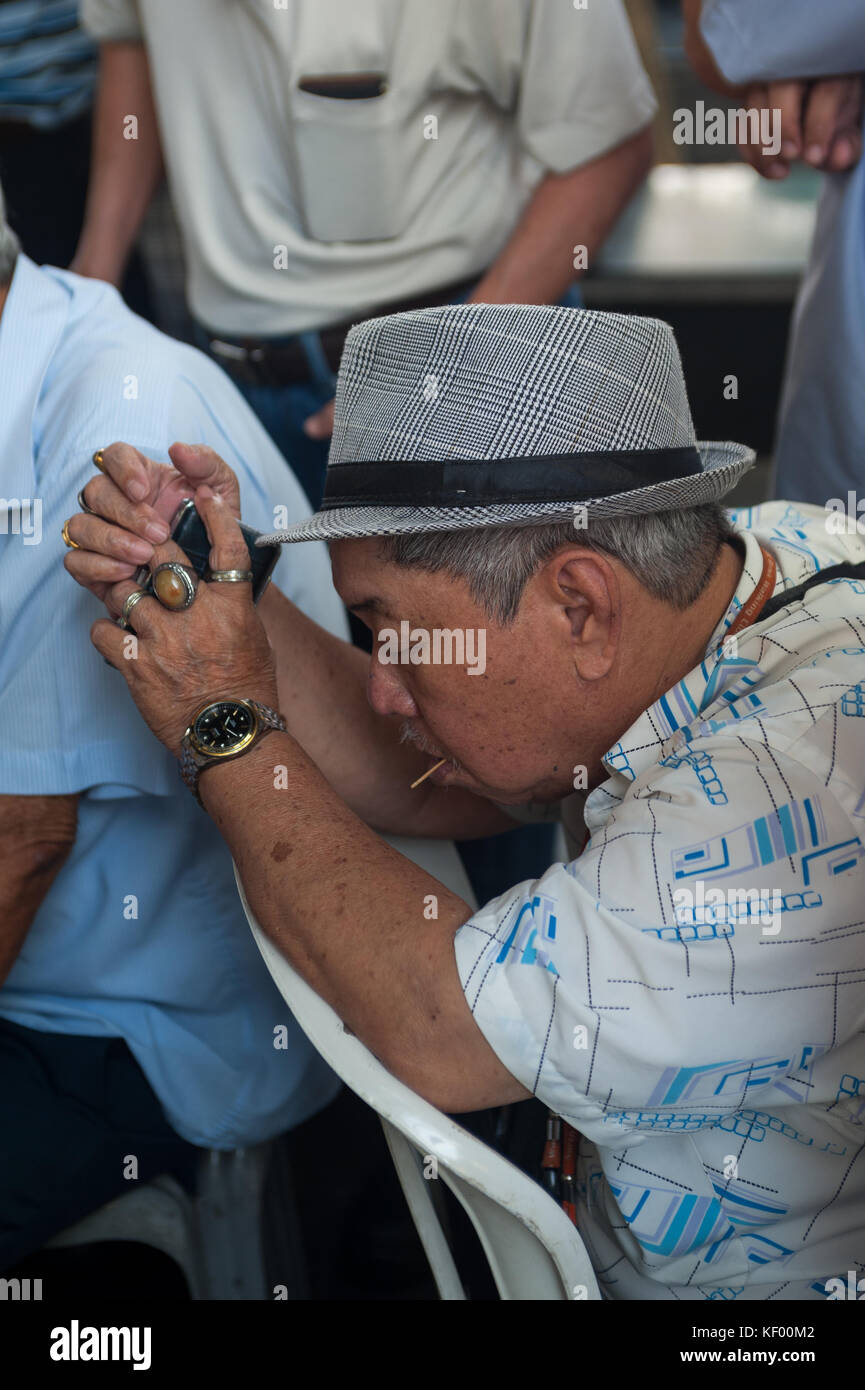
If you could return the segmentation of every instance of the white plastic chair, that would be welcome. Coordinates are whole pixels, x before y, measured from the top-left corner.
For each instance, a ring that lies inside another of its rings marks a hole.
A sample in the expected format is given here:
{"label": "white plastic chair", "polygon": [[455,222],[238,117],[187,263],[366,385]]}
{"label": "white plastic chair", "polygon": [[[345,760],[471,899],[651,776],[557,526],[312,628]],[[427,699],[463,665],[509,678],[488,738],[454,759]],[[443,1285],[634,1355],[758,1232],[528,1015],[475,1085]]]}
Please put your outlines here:
{"label": "white plastic chair", "polygon": [[[502,1300],[600,1299],[598,1288],[582,1239],[559,1205],[523,1172],[396,1079],[343,1024],[334,1011],[302,979],[264,933],[250,909],[238,871],[234,868],[238,889],[253,935],[274,981],[309,1040],[344,1082],[379,1114],[393,1161],[441,1298],[460,1301],[466,1297],[432,1198],[429,1179],[437,1171],[465,1209],[479,1238]],[[388,837],[389,843],[473,904],[472,893],[453,844],[445,841],[403,840]]]}

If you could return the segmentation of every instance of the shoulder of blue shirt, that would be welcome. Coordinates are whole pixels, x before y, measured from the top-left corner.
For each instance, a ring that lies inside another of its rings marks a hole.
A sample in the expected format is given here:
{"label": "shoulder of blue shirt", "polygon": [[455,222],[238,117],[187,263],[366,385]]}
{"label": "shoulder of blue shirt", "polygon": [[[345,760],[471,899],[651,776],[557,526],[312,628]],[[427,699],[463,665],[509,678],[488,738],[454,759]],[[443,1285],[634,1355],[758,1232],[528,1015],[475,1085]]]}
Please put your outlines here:
{"label": "shoulder of blue shirt", "polygon": [[[63,550],[58,534],[64,520],[78,510],[77,492],[96,473],[91,454],[116,439],[125,439],[159,462],[168,462],[168,446],[177,439],[213,446],[239,476],[244,520],[261,531],[273,529],[273,508],[280,505],[289,521],[304,519],[310,509],[300,486],[242,396],[218,366],[193,347],[172,340],[133,314],[111,287],[50,268],[41,271],[65,287],[69,296],[66,322],[46,370],[34,422],[35,493],[44,506],[42,543],[28,547],[12,536],[5,543],[21,546],[18,583],[5,593],[4,629],[28,635],[21,650],[0,657],[0,704],[27,705],[29,733],[26,747],[41,744],[34,732],[44,725],[45,743],[31,755],[9,747],[0,793],[58,794],[103,788],[108,795],[141,793],[170,794],[181,784],[135,712],[127,695],[90,646],[89,627],[100,614],[100,605],[57,566]],[[315,543],[284,547],[273,580],[310,617],[341,637],[348,634],[343,608],[332,586],[326,548]],[[88,746],[89,729],[99,724],[99,745]]]}

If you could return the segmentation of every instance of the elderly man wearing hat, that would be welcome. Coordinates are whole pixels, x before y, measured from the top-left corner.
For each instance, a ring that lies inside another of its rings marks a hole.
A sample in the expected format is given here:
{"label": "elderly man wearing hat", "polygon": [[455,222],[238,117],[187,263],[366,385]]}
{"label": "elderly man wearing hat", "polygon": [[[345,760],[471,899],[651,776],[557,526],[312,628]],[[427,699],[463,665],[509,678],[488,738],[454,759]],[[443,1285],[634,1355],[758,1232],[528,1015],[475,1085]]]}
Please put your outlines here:
{"label": "elderly man wearing hat", "polygon": [[[73,517],[67,568],[118,613],[135,586],[115,556],[118,524],[139,533],[153,511],[165,516],[185,486],[209,527],[214,571],[240,571],[238,583],[202,583],[184,612],[167,612],[151,594],[134,603],[137,659],[123,660],[125,634],[103,618],[93,625],[94,646],[121,671],[148,726],[179,758],[183,775],[228,842],[258,920],[287,958],[395,1074],[446,1111],[480,1109],[536,1095],[581,1135],[574,1185],[577,1218],[606,1296],[627,1299],[822,1299],[865,1260],[865,968],[861,963],[865,784],[865,541],[827,527],[823,510],[775,503],[737,516],[719,505],[754,459],[744,446],[696,442],[676,345],[668,326],[652,320],[549,307],[464,305],[377,318],[352,329],[342,361],[325,502],[316,517],[277,534],[285,543],[328,538],[337,590],[375,634],[372,658],[321,631],[273,588],[252,607],[234,476],[210,450],[173,446],[174,471],[114,444],[84,497],[96,514]],[[561,816],[569,859],[475,911],[374,834],[487,835],[527,816]],[[184,558],[170,542],[155,548],[151,565]]]}

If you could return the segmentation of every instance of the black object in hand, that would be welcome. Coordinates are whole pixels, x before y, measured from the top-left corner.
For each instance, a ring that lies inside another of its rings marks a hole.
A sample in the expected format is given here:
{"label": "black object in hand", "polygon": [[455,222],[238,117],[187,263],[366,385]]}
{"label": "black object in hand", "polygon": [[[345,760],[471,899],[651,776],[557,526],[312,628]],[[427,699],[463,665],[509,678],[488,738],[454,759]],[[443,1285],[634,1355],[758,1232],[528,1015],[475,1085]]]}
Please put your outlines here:
{"label": "black object in hand", "polygon": [[[191,499],[185,499],[173,518],[171,537],[187,556],[191,565],[202,579],[206,579],[210,569],[209,559],[211,548],[205,525]],[[253,572],[252,591],[253,600],[256,604],[266,588],[279,556],[281,547],[277,545],[257,547],[254,542],[261,533],[241,522],[240,528],[246,542],[249,555],[249,569]]]}

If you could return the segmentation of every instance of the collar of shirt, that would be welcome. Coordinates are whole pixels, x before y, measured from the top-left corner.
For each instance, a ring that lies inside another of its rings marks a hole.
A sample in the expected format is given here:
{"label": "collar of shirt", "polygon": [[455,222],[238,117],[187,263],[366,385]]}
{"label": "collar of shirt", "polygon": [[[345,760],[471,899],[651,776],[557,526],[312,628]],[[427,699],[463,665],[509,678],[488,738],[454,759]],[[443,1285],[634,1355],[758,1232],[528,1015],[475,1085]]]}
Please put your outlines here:
{"label": "collar of shirt", "polygon": [[[744,547],[744,563],[739,583],[723,616],[711,634],[703,661],[643,713],[602,760],[612,777],[603,785],[603,802],[608,808],[622,799],[627,787],[668,752],[687,741],[687,735],[678,732],[694,722],[737,676],[754,666],[753,660],[722,651],[723,638],[759,582],[764,564],[759,540],[750,531],[737,528],[737,533]],[[786,586],[779,569],[771,597]]]}
{"label": "collar of shirt", "polygon": [[40,273],[38,267],[25,255],[20,253],[0,321],[0,483],[4,497],[11,502],[34,497],[36,481],[34,460],[33,417],[40,398],[46,373],[64,329],[70,296],[52,277]]}

